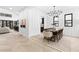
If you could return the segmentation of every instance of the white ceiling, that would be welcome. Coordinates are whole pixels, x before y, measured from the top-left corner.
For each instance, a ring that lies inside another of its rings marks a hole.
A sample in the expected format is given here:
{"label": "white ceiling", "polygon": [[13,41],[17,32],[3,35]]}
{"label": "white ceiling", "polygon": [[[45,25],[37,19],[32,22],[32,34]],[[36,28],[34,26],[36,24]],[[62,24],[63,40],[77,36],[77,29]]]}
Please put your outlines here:
{"label": "white ceiling", "polygon": [[[17,12],[17,13],[22,11],[27,7],[23,6],[0,6],[0,8],[8,10],[13,12]],[[11,9],[10,10],[10,8],[11,8]]]}
{"label": "white ceiling", "polygon": [[[50,8],[49,10],[49,6],[0,6],[0,8],[4,9],[15,12],[21,12],[22,11],[26,8],[31,7],[35,7],[40,9],[45,12],[47,12],[51,10],[53,10],[53,8]],[[11,8],[13,9],[10,9]]]}
{"label": "white ceiling", "polygon": [[[48,11],[53,10],[53,7],[49,9],[49,6],[0,6],[0,8],[8,10],[14,12],[18,13],[22,11],[26,8],[31,7],[35,7],[43,11],[44,12],[50,12]],[[78,9],[79,11],[79,6],[56,6],[56,9],[62,10],[65,9]],[[11,8],[13,9],[10,9]]]}

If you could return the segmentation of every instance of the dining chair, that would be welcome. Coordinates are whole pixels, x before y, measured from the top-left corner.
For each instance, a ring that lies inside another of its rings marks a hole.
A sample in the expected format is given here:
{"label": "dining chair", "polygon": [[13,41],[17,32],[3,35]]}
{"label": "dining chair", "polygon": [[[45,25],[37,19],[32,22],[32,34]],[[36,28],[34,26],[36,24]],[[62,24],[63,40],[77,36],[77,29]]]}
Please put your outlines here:
{"label": "dining chair", "polygon": [[59,40],[59,36],[58,31],[54,31],[56,32],[53,32],[54,40],[54,42]]}
{"label": "dining chair", "polygon": [[59,41],[62,37],[63,35],[63,29],[59,30]]}
{"label": "dining chair", "polygon": [[44,39],[47,39],[49,42],[52,38],[52,32],[48,31],[49,30],[44,30],[43,33]]}

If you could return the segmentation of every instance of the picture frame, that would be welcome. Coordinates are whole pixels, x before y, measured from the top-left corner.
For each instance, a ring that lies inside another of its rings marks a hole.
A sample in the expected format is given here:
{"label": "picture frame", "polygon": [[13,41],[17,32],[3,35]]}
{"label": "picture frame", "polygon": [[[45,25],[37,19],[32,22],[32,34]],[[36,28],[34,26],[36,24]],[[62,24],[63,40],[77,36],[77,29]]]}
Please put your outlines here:
{"label": "picture frame", "polygon": [[20,27],[25,28],[26,26],[26,19],[22,19],[21,22],[21,23]]}

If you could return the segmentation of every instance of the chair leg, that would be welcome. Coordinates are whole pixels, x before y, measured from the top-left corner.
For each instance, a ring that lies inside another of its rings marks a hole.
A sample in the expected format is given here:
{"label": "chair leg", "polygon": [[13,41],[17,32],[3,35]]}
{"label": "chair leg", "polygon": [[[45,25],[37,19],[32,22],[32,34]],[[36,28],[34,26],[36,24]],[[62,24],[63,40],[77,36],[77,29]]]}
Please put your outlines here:
{"label": "chair leg", "polygon": [[58,43],[59,39],[59,35],[56,35],[55,37],[55,41],[57,41]]}
{"label": "chair leg", "polygon": [[57,35],[57,43],[59,41],[59,37],[61,36]]}

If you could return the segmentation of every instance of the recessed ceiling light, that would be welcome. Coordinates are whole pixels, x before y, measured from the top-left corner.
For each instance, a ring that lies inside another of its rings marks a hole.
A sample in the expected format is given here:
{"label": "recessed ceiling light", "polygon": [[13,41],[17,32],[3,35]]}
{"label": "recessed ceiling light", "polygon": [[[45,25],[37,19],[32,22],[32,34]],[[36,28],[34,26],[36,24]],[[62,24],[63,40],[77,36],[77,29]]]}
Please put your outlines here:
{"label": "recessed ceiling light", "polygon": [[12,8],[8,8],[11,10],[12,10]]}

